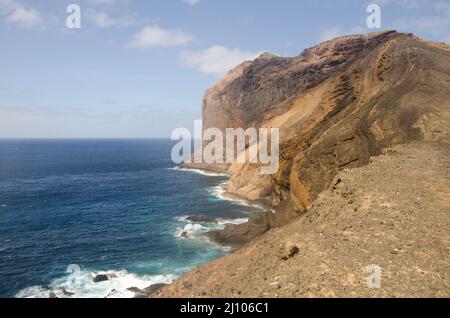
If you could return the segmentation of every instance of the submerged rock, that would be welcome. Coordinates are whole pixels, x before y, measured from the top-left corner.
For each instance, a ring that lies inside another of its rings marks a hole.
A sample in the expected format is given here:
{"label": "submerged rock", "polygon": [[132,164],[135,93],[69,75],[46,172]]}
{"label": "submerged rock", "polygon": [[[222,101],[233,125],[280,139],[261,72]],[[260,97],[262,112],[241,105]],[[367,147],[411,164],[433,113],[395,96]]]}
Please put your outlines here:
{"label": "submerged rock", "polygon": [[142,290],[136,287],[129,287],[131,288],[127,288],[127,290],[132,292],[137,293],[143,292]]}
{"label": "submerged rock", "polygon": [[69,297],[75,295],[75,293],[67,290],[65,287],[61,287],[60,289],[61,291],[64,295]]}
{"label": "submerged rock", "polygon": [[213,218],[209,217],[205,215],[197,215],[195,216],[190,216],[186,218],[189,221],[193,222],[208,223],[217,223],[217,220]]}

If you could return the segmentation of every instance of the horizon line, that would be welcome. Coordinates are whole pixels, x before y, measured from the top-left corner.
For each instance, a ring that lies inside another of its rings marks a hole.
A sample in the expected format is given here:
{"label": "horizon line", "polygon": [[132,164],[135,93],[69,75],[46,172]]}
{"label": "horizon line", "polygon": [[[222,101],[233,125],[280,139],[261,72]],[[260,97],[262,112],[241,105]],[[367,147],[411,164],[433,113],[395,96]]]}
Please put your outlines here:
{"label": "horizon line", "polygon": [[[167,137],[0,137],[0,141],[5,140],[163,140],[178,141],[176,140],[172,140],[171,138]],[[191,138],[189,139],[193,140],[197,140],[199,139]]]}

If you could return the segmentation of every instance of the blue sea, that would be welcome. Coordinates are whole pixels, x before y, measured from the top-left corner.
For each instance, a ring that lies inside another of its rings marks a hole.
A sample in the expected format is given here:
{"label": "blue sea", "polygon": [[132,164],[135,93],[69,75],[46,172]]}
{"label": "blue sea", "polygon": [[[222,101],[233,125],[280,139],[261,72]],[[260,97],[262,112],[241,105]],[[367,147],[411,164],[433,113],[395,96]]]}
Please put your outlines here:
{"label": "blue sea", "polygon": [[[228,249],[209,242],[202,234],[211,229],[223,227],[225,223],[241,223],[261,208],[236,201],[228,200],[222,196],[226,176],[175,168],[170,157],[173,141],[163,140],[0,140],[0,297],[78,297],[134,297],[130,287],[144,288],[156,283],[168,283],[187,270],[226,254]],[[218,218],[219,223],[214,225],[188,222],[186,216],[200,214]],[[93,277],[100,273],[107,273],[109,281],[94,283]]]}

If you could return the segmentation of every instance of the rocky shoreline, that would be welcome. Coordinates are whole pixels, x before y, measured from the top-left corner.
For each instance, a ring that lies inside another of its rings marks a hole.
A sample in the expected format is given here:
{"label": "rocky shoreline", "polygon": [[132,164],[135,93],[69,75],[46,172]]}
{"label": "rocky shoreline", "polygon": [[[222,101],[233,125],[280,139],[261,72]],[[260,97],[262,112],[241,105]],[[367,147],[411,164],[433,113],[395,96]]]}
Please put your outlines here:
{"label": "rocky shoreline", "polygon": [[[194,269],[153,293],[150,297],[351,297],[448,297],[450,293],[450,234],[448,230],[450,226],[450,140],[449,143],[413,143],[386,150],[383,155],[371,158],[369,165],[360,168],[348,169],[338,174],[328,189],[321,194],[304,215],[280,228],[273,228],[237,249],[227,256]],[[382,288],[372,289],[367,287],[367,267],[374,264],[382,268]]]}

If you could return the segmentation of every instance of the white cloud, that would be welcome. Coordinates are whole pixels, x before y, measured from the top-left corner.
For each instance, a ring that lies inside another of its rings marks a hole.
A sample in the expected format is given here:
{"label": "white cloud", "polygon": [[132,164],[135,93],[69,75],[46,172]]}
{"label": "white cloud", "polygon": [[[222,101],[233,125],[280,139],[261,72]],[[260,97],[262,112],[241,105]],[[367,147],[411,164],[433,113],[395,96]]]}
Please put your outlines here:
{"label": "white cloud", "polygon": [[396,28],[404,30],[412,30],[410,31],[416,30],[419,32],[432,35],[436,35],[438,36],[447,32],[450,28],[450,17],[433,16],[426,16],[413,19],[400,19],[393,21]]}
{"label": "white cloud", "polygon": [[193,6],[197,5],[200,1],[201,0],[181,0],[182,2],[191,6]]}
{"label": "white cloud", "polygon": [[13,0],[0,0],[0,14],[4,14],[9,12],[15,8],[18,4]]}
{"label": "white cloud", "polygon": [[430,8],[434,10],[434,14],[425,15],[412,18],[400,18],[393,21],[392,27],[401,31],[410,32],[426,36],[429,35],[437,37],[444,41],[448,41],[450,37],[450,3],[443,1],[437,1],[432,4],[429,2],[418,0],[403,0],[395,4],[403,4],[404,6],[415,7]]}
{"label": "white cloud", "polygon": [[100,28],[124,27],[130,26],[135,24],[135,19],[131,17],[121,17],[117,18],[111,17],[108,13],[104,12],[98,12],[94,10],[89,10],[86,15],[88,20],[96,26]]}
{"label": "white cloud", "polygon": [[209,48],[201,51],[189,51],[181,53],[179,58],[183,65],[197,70],[203,73],[219,77],[224,75],[231,69],[237,66],[247,60],[252,60],[259,56],[262,52],[243,51],[239,49],[231,49],[221,46],[213,46]]}
{"label": "white cloud", "polygon": [[429,5],[430,1],[431,0],[370,0],[370,3],[376,3],[380,5],[395,5],[410,9],[416,9],[421,7],[425,5]]}
{"label": "white cloud", "polygon": [[319,40],[320,42],[324,42],[332,39],[342,35],[344,34],[344,31],[342,27],[340,26],[334,26],[324,30],[320,33]]}
{"label": "white cloud", "polygon": [[40,12],[36,10],[31,8],[27,8],[20,6],[13,10],[11,14],[7,16],[6,20],[8,23],[15,24],[21,26],[28,27],[41,26],[43,22]]}
{"label": "white cloud", "polygon": [[39,11],[35,9],[23,6],[22,4],[13,0],[0,0],[0,13],[6,16],[5,21],[10,24],[13,24],[24,27],[43,27],[43,19]]}
{"label": "white cloud", "polygon": [[177,30],[165,29],[156,25],[152,26],[148,26],[144,27],[141,31],[134,35],[129,45],[133,47],[143,48],[158,47],[171,47],[184,45],[192,41],[193,41],[194,37],[190,34],[181,30]]}

